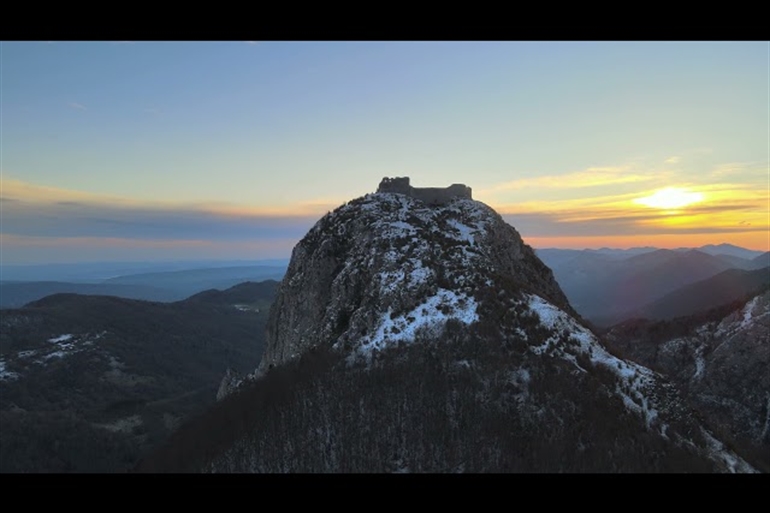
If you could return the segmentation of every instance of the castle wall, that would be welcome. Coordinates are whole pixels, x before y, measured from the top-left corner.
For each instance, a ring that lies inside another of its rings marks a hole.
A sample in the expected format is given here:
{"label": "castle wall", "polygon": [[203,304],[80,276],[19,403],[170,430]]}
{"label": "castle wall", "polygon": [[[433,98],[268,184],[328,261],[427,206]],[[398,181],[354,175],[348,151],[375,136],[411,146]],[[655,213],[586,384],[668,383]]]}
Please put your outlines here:
{"label": "castle wall", "polygon": [[412,197],[419,199],[425,203],[431,205],[439,205],[447,203],[456,198],[460,198],[471,199],[470,189],[462,185],[457,184],[447,188],[412,188]]}
{"label": "castle wall", "polygon": [[472,199],[472,193],[471,188],[463,184],[454,184],[445,188],[418,188],[410,186],[408,177],[402,177],[390,178],[386,177],[381,181],[377,192],[401,193],[420,200],[429,205],[440,205],[448,203],[455,198]]}

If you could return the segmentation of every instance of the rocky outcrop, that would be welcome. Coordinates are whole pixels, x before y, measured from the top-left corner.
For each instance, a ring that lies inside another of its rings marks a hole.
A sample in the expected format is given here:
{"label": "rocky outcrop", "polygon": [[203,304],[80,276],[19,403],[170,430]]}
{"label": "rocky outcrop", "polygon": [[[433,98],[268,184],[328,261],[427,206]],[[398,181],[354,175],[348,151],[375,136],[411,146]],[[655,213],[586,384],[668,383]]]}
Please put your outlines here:
{"label": "rocky outcrop", "polygon": [[[315,345],[356,346],[363,335],[375,333],[392,317],[406,316],[422,305],[427,305],[426,314],[433,317],[468,319],[474,317],[478,296],[499,278],[525,290],[534,291],[566,311],[574,314],[551,272],[522,240],[519,234],[489,207],[478,201],[457,199],[437,209],[400,193],[375,193],[349,202],[321,219],[294,248],[289,266],[270,312],[267,329],[267,345],[260,367],[262,371],[296,357]],[[446,312],[436,317],[439,302]]]}
{"label": "rocky outcrop", "polygon": [[244,378],[236,371],[231,368],[227,368],[225,374],[220,383],[216,396],[216,400],[220,401],[235,391],[242,382]]}

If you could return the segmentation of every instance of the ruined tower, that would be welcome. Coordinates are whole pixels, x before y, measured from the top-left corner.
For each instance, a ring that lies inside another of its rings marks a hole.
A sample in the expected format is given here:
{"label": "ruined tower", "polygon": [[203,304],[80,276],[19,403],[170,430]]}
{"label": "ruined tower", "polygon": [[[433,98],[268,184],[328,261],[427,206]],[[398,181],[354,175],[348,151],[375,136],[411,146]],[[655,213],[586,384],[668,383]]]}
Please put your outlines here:
{"label": "ruined tower", "polygon": [[409,177],[384,177],[380,183],[377,190],[378,193],[397,193],[406,195],[419,200],[429,205],[443,205],[456,198],[467,199],[472,199],[472,189],[464,184],[453,184],[449,187],[441,188],[432,187],[426,188],[411,187]]}

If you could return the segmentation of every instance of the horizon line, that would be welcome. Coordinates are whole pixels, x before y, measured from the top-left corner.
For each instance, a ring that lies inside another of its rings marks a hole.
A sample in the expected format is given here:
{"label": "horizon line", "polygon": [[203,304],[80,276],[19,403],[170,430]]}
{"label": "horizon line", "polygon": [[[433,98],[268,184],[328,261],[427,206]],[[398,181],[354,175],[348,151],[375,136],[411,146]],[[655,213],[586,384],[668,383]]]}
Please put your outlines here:
{"label": "horizon line", "polygon": [[[180,258],[144,259],[128,260],[111,260],[107,259],[70,261],[54,261],[30,263],[26,262],[15,262],[7,263],[0,260],[0,267],[29,266],[27,267],[61,265],[87,265],[108,264],[112,265],[129,264],[181,264],[233,262],[253,263],[282,261],[286,261],[287,265],[291,260],[291,254],[286,256],[266,258],[197,258],[186,259]],[[721,246],[728,246],[761,254],[769,252],[769,250],[755,249],[724,242],[706,244],[699,246],[683,246],[669,247],[646,245],[623,247],[602,246],[590,247],[578,247],[536,246],[528,244],[534,250],[591,251],[599,251],[603,250],[614,251],[628,251],[646,249],[653,251],[658,250],[697,250],[710,246],[716,247]]]}

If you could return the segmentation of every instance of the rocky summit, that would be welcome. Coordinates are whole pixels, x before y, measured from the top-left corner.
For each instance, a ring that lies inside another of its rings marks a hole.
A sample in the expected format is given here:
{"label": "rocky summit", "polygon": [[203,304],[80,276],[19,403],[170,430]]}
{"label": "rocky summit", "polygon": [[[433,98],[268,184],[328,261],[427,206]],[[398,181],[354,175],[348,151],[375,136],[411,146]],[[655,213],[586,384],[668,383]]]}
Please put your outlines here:
{"label": "rocky summit", "polygon": [[501,281],[518,290],[533,292],[569,313],[574,314],[551,272],[523,242],[519,234],[488,206],[472,199],[457,198],[442,206],[434,206],[408,194],[377,192],[347,203],[321,219],[296,246],[268,321],[267,348],[261,363],[261,370],[280,364],[319,344],[330,344],[354,355],[367,355],[400,341],[411,341],[418,330],[439,332],[450,318],[467,325],[479,323],[484,310],[484,296],[498,289]]}
{"label": "rocky summit", "polygon": [[346,203],[320,219],[296,247],[268,317],[266,347],[257,371],[244,380],[227,375],[216,409],[178,433],[174,442],[139,467],[149,471],[282,472],[750,472],[756,470],[728,447],[681,398],[676,388],[659,373],[611,353],[574,311],[548,268],[493,209],[463,193],[437,201],[434,189],[427,200],[391,181],[390,186]]}

